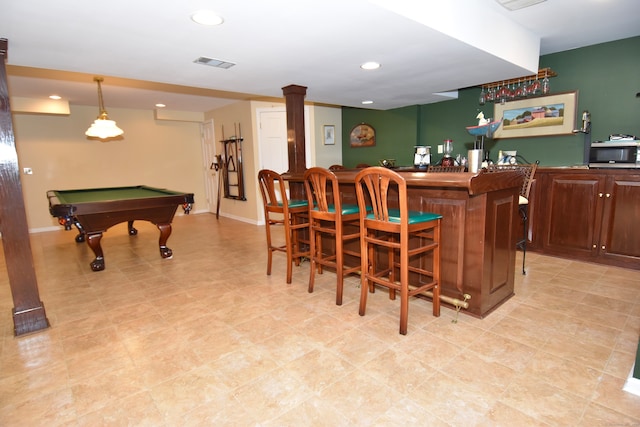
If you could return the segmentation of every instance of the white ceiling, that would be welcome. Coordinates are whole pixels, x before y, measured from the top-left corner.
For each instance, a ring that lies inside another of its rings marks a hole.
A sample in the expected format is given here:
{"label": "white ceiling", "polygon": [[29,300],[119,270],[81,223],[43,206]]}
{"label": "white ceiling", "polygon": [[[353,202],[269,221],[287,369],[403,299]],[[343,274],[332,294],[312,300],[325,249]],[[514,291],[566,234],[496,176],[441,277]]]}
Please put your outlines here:
{"label": "white ceiling", "polygon": [[[385,109],[442,101],[448,96],[439,94],[487,82],[529,74],[538,69],[538,56],[640,35],[640,0],[551,0],[517,11],[509,12],[492,0],[209,0],[111,0],[107,2],[34,0],[22,1],[0,0],[0,37],[9,39],[8,59],[9,87],[11,97],[44,98],[55,92],[74,105],[97,105],[97,90],[92,76],[104,76],[103,90],[106,107],[153,109],[154,103],[163,102],[169,110],[208,111],[239,99],[282,98],[282,87],[294,84],[308,87],[306,101],[325,104],[363,107],[361,101],[369,99],[375,103],[364,108]],[[223,26],[203,27],[190,21],[190,14],[201,9],[210,9],[225,17]],[[201,55],[236,63],[231,69],[219,69],[193,63]],[[363,71],[358,66],[365,61],[379,61],[383,67],[375,71]]]}

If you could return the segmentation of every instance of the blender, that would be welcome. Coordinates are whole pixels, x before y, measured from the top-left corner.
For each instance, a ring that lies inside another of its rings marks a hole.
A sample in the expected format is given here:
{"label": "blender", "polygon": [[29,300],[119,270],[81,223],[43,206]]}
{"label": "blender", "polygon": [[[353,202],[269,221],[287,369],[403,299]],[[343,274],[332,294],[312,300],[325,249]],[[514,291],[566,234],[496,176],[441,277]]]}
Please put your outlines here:
{"label": "blender", "polygon": [[453,140],[451,139],[445,139],[444,142],[443,151],[444,149],[444,156],[441,161],[441,165],[444,166],[455,166],[456,161],[455,160],[452,156],[453,148]]}

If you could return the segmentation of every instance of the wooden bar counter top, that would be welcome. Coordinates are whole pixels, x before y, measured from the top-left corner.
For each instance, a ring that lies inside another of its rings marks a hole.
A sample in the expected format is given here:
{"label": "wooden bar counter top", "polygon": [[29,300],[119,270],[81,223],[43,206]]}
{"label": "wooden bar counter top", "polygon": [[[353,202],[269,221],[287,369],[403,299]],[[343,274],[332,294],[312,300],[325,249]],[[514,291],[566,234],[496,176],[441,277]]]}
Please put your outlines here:
{"label": "wooden bar counter top", "polygon": [[[463,301],[465,293],[470,295],[467,308],[460,311],[480,318],[485,317],[514,294],[514,286],[516,243],[519,239],[520,219],[518,212],[518,196],[523,177],[514,171],[467,173],[431,173],[410,168],[397,168],[398,172],[405,177],[408,185],[409,209],[433,212],[443,215],[442,226],[441,263],[442,295]],[[354,181],[359,169],[334,171],[340,183],[344,203],[356,203]],[[285,177],[292,185],[292,192],[302,181],[302,173],[286,173]]]}

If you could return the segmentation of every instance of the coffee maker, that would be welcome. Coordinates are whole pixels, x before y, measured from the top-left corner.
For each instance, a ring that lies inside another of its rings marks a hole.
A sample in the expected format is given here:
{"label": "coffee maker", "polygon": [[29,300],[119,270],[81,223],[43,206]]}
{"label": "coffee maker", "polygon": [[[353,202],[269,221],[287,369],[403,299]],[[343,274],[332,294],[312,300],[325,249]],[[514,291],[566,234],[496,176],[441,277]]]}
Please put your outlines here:
{"label": "coffee maker", "polygon": [[414,146],[414,167],[420,169],[426,169],[430,164],[431,157],[430,156],[430,152],[431,146]]}

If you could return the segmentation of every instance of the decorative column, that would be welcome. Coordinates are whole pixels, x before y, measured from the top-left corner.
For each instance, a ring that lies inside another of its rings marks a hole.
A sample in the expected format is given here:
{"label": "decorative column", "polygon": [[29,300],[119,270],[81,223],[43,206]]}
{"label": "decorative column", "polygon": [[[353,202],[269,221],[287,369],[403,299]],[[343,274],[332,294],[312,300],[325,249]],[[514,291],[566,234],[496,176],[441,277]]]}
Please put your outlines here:
{"label": "decorative column", "polygon": [[14,306],[13,311],[14,330],[15,336],[47,328],[49,324],[43,304],[40,300],[30,243],[25,207],[21,185],[17,153],[15,143],[9,99],[5,62],[7,57],[8,43],[7,39],[0,39],[0,197],[0,229],[5,259]]}
{"label": "decorative column", "polygon": [[282,88],[286,101],[287,125],[288,156],[289,158],[289,173],[302,173],[306,170],[305,159],[305,134],[304,111],[304,100],[306,93],[307,87],[295,85],[290,85]]}

